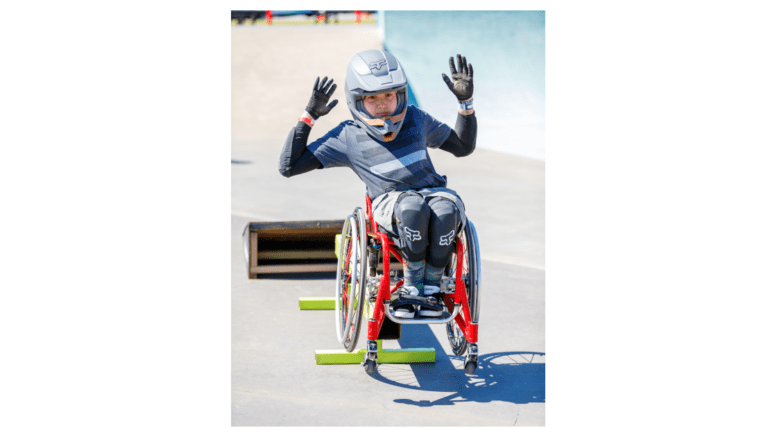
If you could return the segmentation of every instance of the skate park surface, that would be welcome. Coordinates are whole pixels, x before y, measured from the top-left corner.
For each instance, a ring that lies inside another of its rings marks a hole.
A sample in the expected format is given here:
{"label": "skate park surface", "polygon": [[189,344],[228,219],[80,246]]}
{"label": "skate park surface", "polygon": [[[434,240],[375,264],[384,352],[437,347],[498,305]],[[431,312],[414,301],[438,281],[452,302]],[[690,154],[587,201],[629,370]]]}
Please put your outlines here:
{"label": "skate park surface", "polygon": [[[482,290],[479,335],[479,367],[474,375],[464,375],[462,358],[452,354],[443,325],[404,325],[401,340],[384,340],[383,348],[434,347],[437,357],[435,363],[379,365],[376,375],[367,375],[360,365],[315,365],[315,350],[343,348],[336,340],[333,311],[300,311],[297,303],[300,297],[334,296],[334,277],[288,277],[248,280],[243,252],[242,231],[248,222],[299,220],[342,220],[358,206],[364,207],[365,186],[348,168],[317,171],[287,179],[278,174],[277,163],[283,142],[307,103],[316,76],[331,76],[339,87],[332,98],[340,101],[330,114],[316,121],[311,141],[350,117],[342,91],[345,68],[352,55],[361,50],[383,48],[376,25],[239,27],[232,27],[232,218],[231,222],[232,260],[232,360],[231,414],[233,426],[541,426],[545,425],[545,335],[544,162],[490,150],[482,144],[472,155],[461,159],[437,150],[429,151],[433,163],[465,201],[468,216],[478,228],[482,263]],[[366,347],[366,329],[362,329],[358,348]],[[445,63],[429,74],[448,73]]]}

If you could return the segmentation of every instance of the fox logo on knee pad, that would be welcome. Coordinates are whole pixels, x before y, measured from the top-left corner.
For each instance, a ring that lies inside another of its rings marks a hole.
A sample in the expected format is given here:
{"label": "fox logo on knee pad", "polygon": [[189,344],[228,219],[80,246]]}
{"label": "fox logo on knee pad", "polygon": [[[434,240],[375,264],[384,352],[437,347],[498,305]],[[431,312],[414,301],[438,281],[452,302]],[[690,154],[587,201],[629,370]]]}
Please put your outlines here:
{"label": "fox logo on knee pad", "polygon": [[455,231],[451,231],[451,232],[445,235],[441,236],[439,245],[446,246],[452,244],[454,241],[455,235]]}
{"label": "fox logo on knee pad", "polygon": [[405,234],[409,242],[410,241],[414,241],[421,240],[421,236],[420,231],[416,230],[413,230],[407,227],[404,227]]}

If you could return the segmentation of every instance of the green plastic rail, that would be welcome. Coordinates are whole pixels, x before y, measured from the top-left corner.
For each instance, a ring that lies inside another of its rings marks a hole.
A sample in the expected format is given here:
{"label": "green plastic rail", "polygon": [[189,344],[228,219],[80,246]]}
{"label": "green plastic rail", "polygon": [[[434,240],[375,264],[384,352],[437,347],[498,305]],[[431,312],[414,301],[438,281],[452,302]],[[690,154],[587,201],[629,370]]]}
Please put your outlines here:
{"label": "green plastic rail", "polygon": [[[378,363],[392,364],[427,363],[436,361],[435,348],[382,349],[382,340],[377,340],[378,350]],[[343,350],[315,350],[316,365],[361,364],[367,349],[362,349],[354,352],[347,352]],[[299,297],[299,310],[335,310],[335,297]],[[336,238],[336,246],[335,253],[339,255],[339,234]]]}
{"label": "green plastic rail", "polygon": [[332,297],[299,297],[299,310],[335,310],[335,299]]}
{"label": "green plastic rail", "polygon": [[[378,363],[388,363],[399,364],[435,362],[436,355],[434,348],[382,349],[382,340],[377,340],[378,348]],[[361,364],[367,349],[362,349],[351,353],[340,350],[315,350],[316,365],[357,364]]]}

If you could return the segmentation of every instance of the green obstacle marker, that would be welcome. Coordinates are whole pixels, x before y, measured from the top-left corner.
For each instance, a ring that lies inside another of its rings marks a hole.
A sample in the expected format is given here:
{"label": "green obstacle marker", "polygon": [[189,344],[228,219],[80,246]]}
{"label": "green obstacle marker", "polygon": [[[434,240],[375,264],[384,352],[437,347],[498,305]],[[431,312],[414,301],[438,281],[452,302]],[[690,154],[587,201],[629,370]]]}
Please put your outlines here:
{"label": "green obstacle marker", "polygon": [[[342,350],[315,350],[315,360],[317,365],[357,364],[360,364],[363,360],[366,350],[362,349],[354,352],[346,352]],[[379,359],[381,355],[379,352]]]}
{"label": "green obstacle marker", "polygon": [[[436,358],[435,348],[382,349],[382,340],[377,340],[378,348],[378,363],[385,363],[403,364],[412,363],[426,363],[435,362]],[[366,349],[350,352],[335,349],[337,350],[315,350],[315,360],[317,365],[354,364],[361,364],[365,353]],[[300,310],[335,310],[335,305],[334,298],[328,297],[300,297],[299,302]]]}
{"label": "green obstacle marker", "polygon": [[335,310],[335,297],[299,297],[299,310]]}
{"label": "green obstacle marker", "polygon": [[[378,363],[392,364],[424,363],[435,362],[436,355],[434,348],[382,349],[382,340],[377,340],[378,348]],[[362,349],[351,353],[340,350],[316,350],[315,355],[316,365],[322,365],[351,364],[361,364],[367,349]]]}
{"label": "green obstacle marker", "polygon": [[[382,340],[377,340],[378,350],[378,363],[391,364],[426,363],[435,362],[436,357],[435,348],[382,349]],[[347,352],[343,350],[315,350],[316,365],[357,364],[361,364],[367,349],[362,349],[354,352]],[[335,297],[300,297],[299,302],[300,310],[335,310]],[[340,234],[335,237],[335,253],[339,258],[339,250]],[[370,304],[364,302],[368,309]]]}

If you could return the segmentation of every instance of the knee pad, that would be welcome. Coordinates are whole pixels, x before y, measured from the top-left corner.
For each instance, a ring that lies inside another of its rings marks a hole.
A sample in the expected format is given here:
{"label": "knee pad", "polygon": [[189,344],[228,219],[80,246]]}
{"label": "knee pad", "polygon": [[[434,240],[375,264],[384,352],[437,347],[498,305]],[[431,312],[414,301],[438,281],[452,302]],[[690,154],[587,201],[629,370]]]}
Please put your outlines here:
{"label": "knee pad", "polygon": [[429,238],[428,232],[430,216],[430,209],[421,195],[413,192],[407,192],[399,196],[394,208],[394,214],[397,219],[397,228],[398,234],[402,242],[402,254],[406,261],[415,262],[423,261],[426,257]]}
{"label": "knee pad", "polygon": [[429,200],[429,205],[431,213],[429,228],[430,239],[429,243],[430,247],[427,262],[431,265],[438,268],[445,267],[448,263],[451,255],[455,250],[455,243],[458,229],[461,221],[458,209],[453,201],[440,197],[434,197]]}

